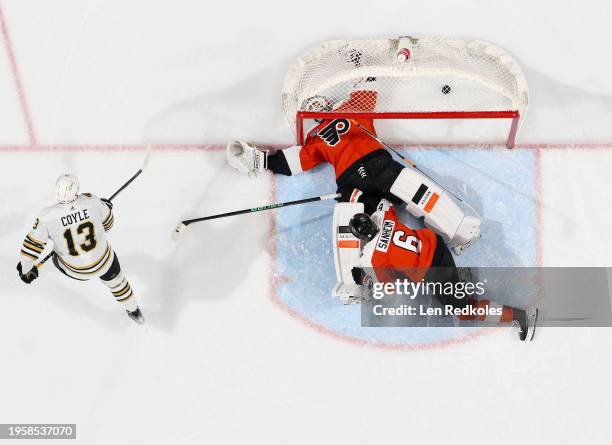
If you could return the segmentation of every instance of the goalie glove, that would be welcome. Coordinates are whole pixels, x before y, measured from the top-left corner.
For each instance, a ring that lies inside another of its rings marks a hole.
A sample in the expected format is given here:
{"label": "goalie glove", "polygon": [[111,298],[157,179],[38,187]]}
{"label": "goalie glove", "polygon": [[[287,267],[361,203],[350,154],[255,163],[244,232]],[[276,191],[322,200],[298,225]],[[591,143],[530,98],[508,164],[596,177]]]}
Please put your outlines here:
{"label": "goalie glove", "polygon": [[237,140],[228,143],[226,150],[227,160],[230,165],[241,173],[257,173],[267,170],[267,152],[259,149],[243,141]]}

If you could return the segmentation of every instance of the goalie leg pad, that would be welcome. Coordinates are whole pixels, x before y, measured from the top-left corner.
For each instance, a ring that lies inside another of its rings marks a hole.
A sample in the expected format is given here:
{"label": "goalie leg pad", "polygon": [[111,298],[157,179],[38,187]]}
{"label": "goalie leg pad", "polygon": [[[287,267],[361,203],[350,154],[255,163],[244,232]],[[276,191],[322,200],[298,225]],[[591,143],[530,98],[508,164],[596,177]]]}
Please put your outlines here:
{"label": "goalie leg pad", "polygon": [[444,241],[452,247],[461,246],[468,247],[472,242],[480,237],[480,219],[472,216],[466,216],[449,195],[445,193],[441,187],[415,170],[404,168],[391,187],[390,192],[399,198],[407,204],[407,210],[416,217],[424,217],[425,225],[431,228],[443,237]]}
{"label": "goalie leg pad", "polygon": [[359,300],[362,296],[363,286],[355,281],[353,274],[353,268],[360,268],[360,263],[361,249],[360,240],[351,233],[349,227],[349,221],[355,214],[364,212],[364,205],[361,203],[337,203],[334,209],[333,222],[333,243],[334,259],[337,281],[337,283],[332,292],[332,297],[338,297],[346,304],[355,299]]}

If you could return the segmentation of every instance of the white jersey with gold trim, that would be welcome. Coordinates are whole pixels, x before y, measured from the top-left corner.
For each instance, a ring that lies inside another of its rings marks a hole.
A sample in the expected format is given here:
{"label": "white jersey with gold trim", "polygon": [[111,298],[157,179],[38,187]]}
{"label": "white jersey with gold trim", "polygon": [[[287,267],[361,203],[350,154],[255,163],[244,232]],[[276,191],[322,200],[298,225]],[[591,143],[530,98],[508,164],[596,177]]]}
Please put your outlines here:
{"label": "white jersey with gold trim", "polygon": [[83,194],[78,196],[76,200],[68,204],[56,204],[43,209],[36,220],[33,227],[24,240],[21,252],[21,264],[24,271],[30,270],[37,262],[48,240],[53,241],[53,249],[57,256],[59,265],[68,275],[80,279],[98,277],[106,272],[111,265],[114,255],[104,233],[112,228],[114,221],[114,216],[111,208],[96,196],[89,194]]}

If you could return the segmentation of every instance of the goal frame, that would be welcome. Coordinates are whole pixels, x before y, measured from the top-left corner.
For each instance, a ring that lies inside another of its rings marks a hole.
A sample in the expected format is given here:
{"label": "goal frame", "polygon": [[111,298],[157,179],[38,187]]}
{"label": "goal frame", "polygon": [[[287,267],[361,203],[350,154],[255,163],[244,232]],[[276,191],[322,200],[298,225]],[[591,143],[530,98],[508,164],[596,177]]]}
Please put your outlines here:
{"label": "goal frame", "polygon": [[393,120],[391,119],[404,120],[441,120],[448,119],[452,120],[463,119],[511,119],[511,123],[508,137],[506,143],[506,147],[510,149],[514,148],[521,117],[519,110],[507,110],[505,111],[451,111],[421,112],[343,112],[333,111],[327,112],[297,111],[296,116],[296,132],[298,145],[303,145],[305,141],[304,126],[304,121],[308,119],[335,119],[340,118]]}

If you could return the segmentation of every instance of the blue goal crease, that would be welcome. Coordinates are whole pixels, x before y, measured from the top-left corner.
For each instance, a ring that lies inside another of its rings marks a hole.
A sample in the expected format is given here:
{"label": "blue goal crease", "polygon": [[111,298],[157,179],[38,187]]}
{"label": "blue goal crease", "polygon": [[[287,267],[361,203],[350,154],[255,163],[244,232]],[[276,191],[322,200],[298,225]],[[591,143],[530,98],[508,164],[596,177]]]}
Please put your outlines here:
{"label": "blue goal crease", "polygon": [[[469,203],[483,219],[482,239],[456,259],[457,266],[489,267],[502,266],[536,266],[536,208],[534,192],[535,154],[529,150],[437,149],[421,149],[405,151],[412,161],[440,183]],[[329,201],[277,209],[276,264],[277,286],[276,293],[282,302],[305,318],[341,335],[378,343],[399,344],[429,343],[457,339],[468,335],[478,328],[463,327],[454,329],[434,328],[361,328],[361,314],[359,305],[344,305],[336,299],[331,298],[331,291],[336,281],[331,242],[333,203]],[[328,165],[303,174],[290,177],[277,176],[277,197],[279,201],[292,200],[335,192],[334,172]],[[400,216],[408,225],[419,226],[419,222],[403,211]],[[467,207],[465,213],[473,213]]]}

